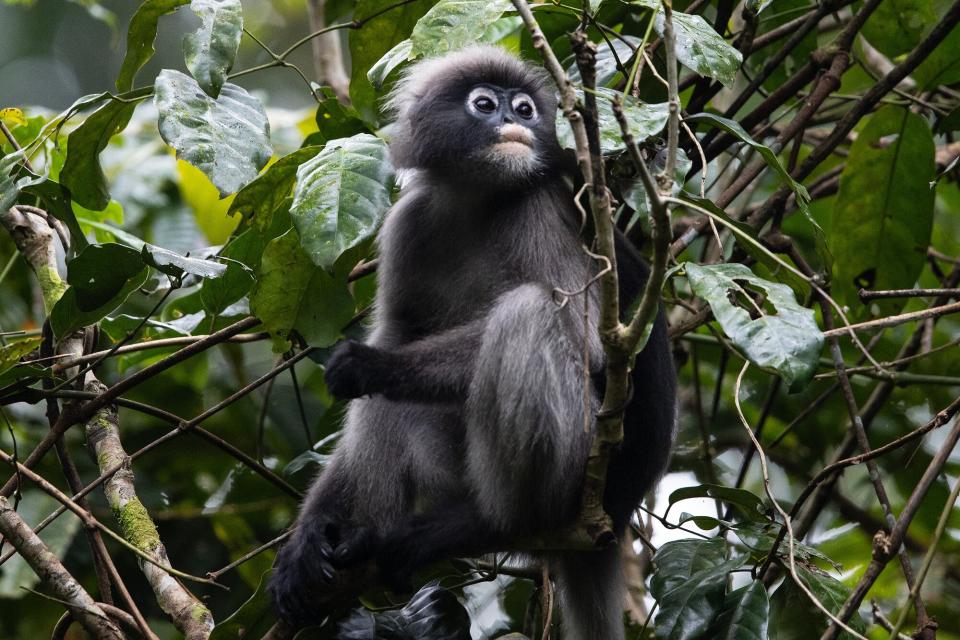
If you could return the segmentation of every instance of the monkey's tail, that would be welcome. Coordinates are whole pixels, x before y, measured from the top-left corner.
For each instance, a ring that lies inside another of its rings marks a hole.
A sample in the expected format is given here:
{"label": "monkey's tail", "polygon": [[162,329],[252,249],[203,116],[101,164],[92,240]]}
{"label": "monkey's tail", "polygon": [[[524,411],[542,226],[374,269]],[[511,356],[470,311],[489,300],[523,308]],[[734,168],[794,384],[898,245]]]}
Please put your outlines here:
{"label": "monkey's tail", "polygon": [[551,560],[558,588],[563,640],[624,640],[623,610],[625,587],[622,569],[621,552],[619,545],[615,545],[601,551],[571,552],[559,554]]}

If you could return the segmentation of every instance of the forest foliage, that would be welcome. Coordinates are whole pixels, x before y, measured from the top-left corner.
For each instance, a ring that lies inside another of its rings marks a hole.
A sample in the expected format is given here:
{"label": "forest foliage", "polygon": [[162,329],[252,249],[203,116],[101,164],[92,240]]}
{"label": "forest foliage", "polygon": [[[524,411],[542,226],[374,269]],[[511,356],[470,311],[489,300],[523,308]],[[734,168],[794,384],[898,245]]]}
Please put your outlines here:
{"label": "forest foliage", "polygon": [[[614,223],[652,260],[668,259],[661,291],[680,379],[680,426],[669,475],[638,511],[625,564],[631,586],[624,621],[630,638],[960,638],[960,449],[960,321],[960,114],[960,3],[943,0],[556,0],[532,4],[532,14],[576,93],[575,110],[594,126]],[[84,595],[125,631],[164,638],[282,637],[263,585],[301,496],[338,438],[343,407],[324,388],[322,363],[338,339],[360,336],[376,288],[374,236],[402,183],[386,151],[391,129],[382,98],[410,63],[480,42],[497,44],[541,65],[544,58],[514,2],[503,0],[335,0],[311,21],[302,3],[302,40],[276,43],[246,23],[240,0],[144,0],[125,27],[124,55],[114,88],[81,97],[59,114],[31,104],[0,103],[0,455],[8,471],[0,500],[0,637],[63,637],[69,621],[105,638],[112,632],[76,611]],[[454,617],[468,611],[473,637],[542,636],[554,617],[549,584],[500,555],[493,561],[453,560],[423,572],[417,586],[437,579]],[[343,48],[347,85],[326,86],[321,71],[290,63],[291,54],[332,33]],[[182,66],[148,73],[160,22],[188,10],[198,19],[182,36]],[[254,74],[279,74],[311,97],[313,108],[295,113],[243,85]],[[362,599],[384,639],[401,602],[375,589]],[[562,110],[557,113],[558,138],[573,154],[578,133]],[[255,51],[260,63],[236,69],[238,48]],[[31,527],[53,556],[30,555]],[[655,173],[665,190],[652,193],[638,161]],[[584,49],[596,53],[585,74],[575,59]],[[334,623],[297,637],[333,637]],[[108,22],[112,14],[97,2],[82,4]]]}

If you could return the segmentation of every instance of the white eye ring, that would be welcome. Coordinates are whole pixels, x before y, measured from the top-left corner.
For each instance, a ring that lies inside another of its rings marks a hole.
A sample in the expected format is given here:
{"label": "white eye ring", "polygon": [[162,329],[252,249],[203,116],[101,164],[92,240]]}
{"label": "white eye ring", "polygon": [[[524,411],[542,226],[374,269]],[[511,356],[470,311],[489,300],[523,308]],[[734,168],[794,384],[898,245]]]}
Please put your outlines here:
{"label": "white eye ring", "polygon": [[[518,93],[512,99],[511,104],[513,111],[525,119],[534,119],[537,115],[536,107],[532,99],[526,93]],[[526,105],[530,108],[530,113],[525,115],[519,111],[519,110],[522,105]]]}
{"label": "white eye ring", "polygon": [[[484,87],[475,87],[468,95],[466,103],[468,110],[475,115],[482,115],[491,113],[499,107],[497,96],[491,89]],[[484,109],[479,106],[484,100],[489,100],[492,104],[492,109]]]}

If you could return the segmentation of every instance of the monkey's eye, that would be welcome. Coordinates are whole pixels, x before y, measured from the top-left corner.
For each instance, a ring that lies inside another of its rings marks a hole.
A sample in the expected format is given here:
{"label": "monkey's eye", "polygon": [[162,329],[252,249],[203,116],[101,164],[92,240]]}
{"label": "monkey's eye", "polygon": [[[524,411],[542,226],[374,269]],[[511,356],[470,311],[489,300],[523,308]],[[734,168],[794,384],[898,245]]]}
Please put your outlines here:
{"label": "monkey's eye", "polygon": [[493,112],[496,108],[496,104],[491,98],[484,96],[476,98],[473,102],[474,106],[481,112],[489,113]]}
{"label": "monkey's eye", "polygon": [[480,86],[473,89],[467,97],[467,109],[474,114],[489,114],[495,112],[499,106],[496,95],[490,88]]}
{"label": "monkey's eye", "polygon": [[527,119],[532,119],[536,114],[536,109],[531,99],[523,93],[515,96],[512,102],[513,111],[522,118]]}

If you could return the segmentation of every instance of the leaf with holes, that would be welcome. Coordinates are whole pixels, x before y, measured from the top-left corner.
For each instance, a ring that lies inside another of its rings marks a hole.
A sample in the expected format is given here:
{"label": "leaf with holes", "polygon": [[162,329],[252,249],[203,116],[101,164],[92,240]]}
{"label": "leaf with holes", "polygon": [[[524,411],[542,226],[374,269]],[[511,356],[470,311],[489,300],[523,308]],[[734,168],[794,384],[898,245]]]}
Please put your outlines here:
{"label": "leaf with holes", "polygon": [[268,161],[272,153],[269,136],[269,124],[261,103],[239,86],[228,83],[223,86],[218,98],[214,100],[203,92],[195,80],[177,71],[165,69],[158,75],[155,85],[155,100],[159,113],[159,125],[161,136],[177,153],[177,157],[188,162],[204,172],[217,188],[222,197],[235,192],[256,178],[259,171]]}
{"label": "leaf with holes", "polygon": [[360,134],[349,138],[330,141],[318,155],[299,166],[291,211],[291,217],[300,237],[301,244],[316,265],[329,269],[343,252],[369,237],[375,232],[391,203],[391,194],[395,178],[394,170],[388,158],[386,143],[370,134]]}
{"label": "leaf with holes", "polygon": [[163,15],[173,12],[181,6],[188,4],[189,0],[145,0],[134,14],[127,30],[126,51],[120,72],[116,81],[117,89],[122,92],[132,89],[135,76],[137,72],[155,53],[154,44],[157,34],[159,18]]}
{"label": "leaf with holes", "polygon": [[200,17],[201,25],[197,31],[186,35],[183,42],[185,62],[191,74],[209,97],[217,98],[232,66],[238,49],[243,29],[243,18],[240,0],[192,0],[191,9]]}
{"label": "leaf with holes", "polygon": [[411,33],[412,56],[435,56],[458,50],[481,40],[487,28],[498,20],[513,5],[507,0],[441,0],[417,22]]}
{"label": "leaf with holes", "polygon": [[[762,368],[775,371],[793,391],[799,389],[811,379],[815,371],[824,340],[823,335],[816,323],[814,311],[799,306],[790,287],[759,278],[744,265],[736,263],[705,265],[684,262],[683,269],[695,294],[708,302],[714,315],[724,332],[752,363]],[[768,302],[773,306],[774,313],[768,313],[764,308]],[[754,292],[760,293],[764,300],[758,303],[755,299]]]}
{"label": "leaf with holes", "polygon": [[[840,181],[829,242],[836,259],[833,267],[834,295],[841,304],[849,306],[857,317],[867,316],[870,308],[859,302],[858,291],[861,287],[873,289],[897,289],[913,287],[925,263],[925,254],[932,232],[935,194],[929,183],[935,176],[935,145],[929,126],[923,118],[903,108],[889,106],[871,116],[851,147]],[[872,306],[885,315],[898,313],[906,299],[876,300]]]}
{"label": "leaf with holes", "polygon": [[[742,54],[719,35],[703,17],[674,11],[673,16],[677,60],[685,66],[703,76],[712,77],[726,86],[731,86],[742,61]],[[660,0],[639,0],[638,4],[655,11],[654,30],[663,38],[665,19]]]}

